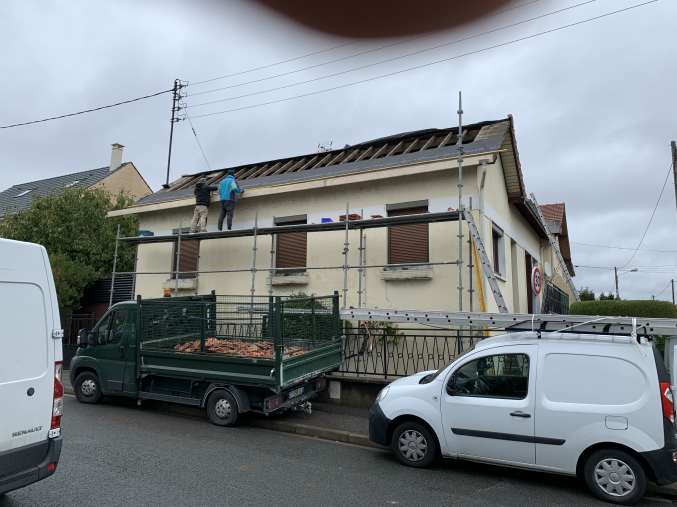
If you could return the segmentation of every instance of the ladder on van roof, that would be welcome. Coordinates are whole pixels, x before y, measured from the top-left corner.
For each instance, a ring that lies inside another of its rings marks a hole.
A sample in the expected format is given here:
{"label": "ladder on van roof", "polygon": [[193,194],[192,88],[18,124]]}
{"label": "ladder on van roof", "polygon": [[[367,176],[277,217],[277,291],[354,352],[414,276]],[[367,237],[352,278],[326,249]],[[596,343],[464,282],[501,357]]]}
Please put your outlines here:
{"label": "ladder on van roof", "polygon": [[504,329],[510,332],[521,331],[590,333],[616,335],[633,335],[633,328],[637,335],[663,335],[670,336],[677,335],[677,319],[657,318],[608,317],[602,316],[498,313],[430,311],[420,310],[400,310],[369,308],[348,308],[341,311],[340,318],[344,320],[387,322],[413,324],[422,324],[442,326],[463,326],[467,327]]}

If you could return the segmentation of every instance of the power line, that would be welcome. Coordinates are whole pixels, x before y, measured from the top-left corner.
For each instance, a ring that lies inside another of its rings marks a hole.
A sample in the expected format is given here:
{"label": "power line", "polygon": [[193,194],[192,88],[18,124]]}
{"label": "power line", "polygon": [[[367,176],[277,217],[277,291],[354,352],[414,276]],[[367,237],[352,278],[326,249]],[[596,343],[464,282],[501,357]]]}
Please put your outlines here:
{"label": "power line", "polygon": [[648,224],[640,241],[635,251],[629,260],[625,265],[621,267],[621,269],[628,265],[632,260],[636,254],[644,239],[648,231],[653,219],[658,206],[662,197],[666,185],[670,175],[672,172],[672,164],[671,164],[663,186]]}
{"label": "power line", "polygon": [[[588,1],[526,20],[461,39],[431,47],[426,49],[348,70],[309,80],[257,93],[262,93],[324,79],[374,66],[430,51],[509,28],[568,10],[590,3],[596,2],[598,0],[588,0]],[[423,38],[432,36],[430,34],[426,34],[358,53],[313,65],[308,67],[266,77],[246,82],[205,91],[190,94],[191,97],[206,94],[256,83],[281,77],[305,71],[381,50],[399,45]],[[194,105],[195,107],[233,99],[225,99]],[[534,0],[531,2],[507,10],[510,10],[525,6],[540,0]],[[493,16],[501,13],[496,13]]]}
{"label": "power line", "polygon": [[223,111],[193,116],[195,118],[210,116],[234,112],[273,104],[328,92],[352,86],[358,84],[369,82],[399,74],[453,60],[505,46],[554,32],[610,16],[619,13],[641,7],[650,4],[655,3],[659,0],[650,0],[650,1],[587,19],[535,34],[516,39],[452,57],[386,74],[362,80],[317,91],[286,98]]}
{"label": "power line", "polygon": [[662,295],[670,286],[672,282],[671,280],[663,290],[663,291],[654,297],[658,297]]}
{"label": "power line", "polygon": [[37,123],[49,121],[63,118],[73,116],[79,115],[104,109],[119,106],[125,104],[150,98],[166,93],[173,92],[173,89],[170,89],[153,94],[109,105],[96,108],[49,118],[17,124],[5,126],[0,127],[0,129],[3,129],[21,126]]}
{"label": "power line", "polygon": [[202,147],[195,130],[193,126],[192,121],[187,111],[186,112],[186,118],[188,119],[195,137],[195,138],[202,153],[209,170],[211,171],[211,168]]}
{"label": "power line", "polygon": [[[635,248],[625,247],[618,247],[602,245],[586,244],[587,243],[570,242],[570,244],[582,245],[586,246],[611,249],[631,250],[635,250]],[[653,252],[668,253],[677,253],[677,251],[656,250],[650,249],[639,249],[639,251]]]}
{"label": "power line", "polygon": [[[219,77],[196,82],[191,84],[194,86],[205,83],[228,78],[280,65],[333,50],[360,42],[362,42],[362,38],[354,41],[335,46],[325,49],[304,55],[267,65]],[[408,42],[433,35],[434,34],[426,34],[408,39],[392,44],[380,47],[375,49],[347,57],[345,58],[351,58],[355,56],[382,49],[392,46]],[[484,17],[489,17],[501,14],[539,1],[541,0],[532,0],[523,4],[500,11],[490,14]],[[319,65],[323,65],[344,59],[344,58],[336,60]]]}

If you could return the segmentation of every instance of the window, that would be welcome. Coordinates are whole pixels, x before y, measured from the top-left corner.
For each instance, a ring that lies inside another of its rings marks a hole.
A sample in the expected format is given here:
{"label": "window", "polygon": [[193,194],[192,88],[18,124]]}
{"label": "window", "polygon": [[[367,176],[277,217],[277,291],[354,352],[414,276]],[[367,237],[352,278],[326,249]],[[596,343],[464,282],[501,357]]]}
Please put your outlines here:
{"label": "window", "polygon": [[65,188],[70,188],[79,183],[82,180],[75,180],[65,185]]}
{"label": "window", "polygon": [[[298,233],[292,233],[278,234],[277,239],[277,257],[276,268],[303,268],[298,270],[302,273],[307,265],[307,233],[302,232]],[[307,215],[295,216],[275,219],[275,225],[279,226],[302,225],[307,224]],[[293,271],[286,270],[279,273],[282,274],[288,274]]]}
{"label": "window", "polygon": [[[416,224],[395,226],[389,227],[388,264],[429,262],[429,235],[428,224]],[[397,204],[399,205],[388,205],[386,208],[389,217],[405,216],[428,213],[428,205],[427,201],[418,201],[420,202]]]}
{"label": "window", "polygon": [[511,399],[524,399],[527,394],[529,369],[529,357],[525,354],[504,354],[500,355],[489,356],[474,360],[460,367],[451,378],[447,387],[447,392],[452,395],[491,397]]}
{"label": "window", "polygon": [[110,332],[108,338],[108,343],[115,343],[119,342],[122,338],[124,333],[128,310],[117,310],[114,314],[111,321],[110,328]]}
{"label": "window", "polygon": [[505,265],[505,257],[504,234],[501,229],[494,225],[492,228],[492,256],[494,272],[505,279],[506,274]]}
{"label": "window", "polygon": [[22,191],[14,197],[20,197],[24,196],[30,192],[32,191],[32,189],[29,189]]}
{"label": "window", "polygon": [[[178,242],[174,244],[174,253],[172,267],[172,271],[176,271],[177,256],[179,259],[179,279],[191,279],[196,278],[196,272],[198,268],[199,246],[199,240],[184,240],[182,239],[180,249],[180,256],[177,255],[178,246]],[[182,234],[189,233],[189,228],[182,228]],[[178,235],[178,229],[174,229],[173,234]],[[172,279],[176,278],[176,274],[172,274]]]}
{"label": "window", "polygon": [[98,324],[95,333],[97,337],[97,343],[100,345],[105,345],[108,340],[108,332],[109,332],[112,313],[108,313]]}

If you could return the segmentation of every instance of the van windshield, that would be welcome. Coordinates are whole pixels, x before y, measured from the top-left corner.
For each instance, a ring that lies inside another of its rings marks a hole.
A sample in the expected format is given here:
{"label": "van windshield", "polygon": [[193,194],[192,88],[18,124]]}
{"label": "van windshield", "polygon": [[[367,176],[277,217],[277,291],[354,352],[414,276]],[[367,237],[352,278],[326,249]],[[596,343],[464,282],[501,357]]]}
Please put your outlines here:
{"label": "van windshield", "polygon": [[425,384],[433,381],[447,369],[449,365],[473,351],[476,345],[474,344],[466,350],[461,354],[455,357],[448,363],[438,370],[433,374],[427,377]]}

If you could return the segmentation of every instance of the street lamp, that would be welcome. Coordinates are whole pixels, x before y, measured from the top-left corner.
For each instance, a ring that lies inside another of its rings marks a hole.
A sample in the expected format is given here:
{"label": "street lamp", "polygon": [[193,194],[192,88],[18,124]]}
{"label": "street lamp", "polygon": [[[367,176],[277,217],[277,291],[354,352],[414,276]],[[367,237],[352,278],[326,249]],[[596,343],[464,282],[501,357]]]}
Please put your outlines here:
{"label": "street lamp", "polygon": [[618,279],[619,276],[632,272],[637,272],[639,268],[635,268],[622,273],[619,275],[616,267],[614,267],[615,275],[616,296],[616,299],[619,300],[620,298],[619,294]]}

